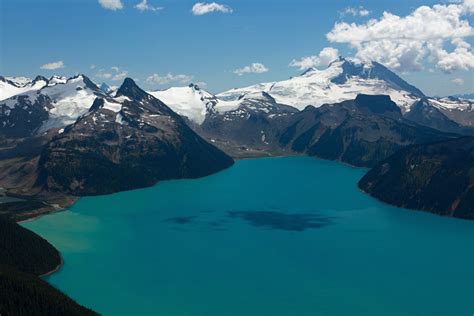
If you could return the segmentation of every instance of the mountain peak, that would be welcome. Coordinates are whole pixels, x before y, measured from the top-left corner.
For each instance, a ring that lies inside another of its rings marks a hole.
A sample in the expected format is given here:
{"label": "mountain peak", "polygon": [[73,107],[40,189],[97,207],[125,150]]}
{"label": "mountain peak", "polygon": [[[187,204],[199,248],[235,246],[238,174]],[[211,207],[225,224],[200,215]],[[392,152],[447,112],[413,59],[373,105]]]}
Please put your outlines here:
{"label": "mountain peak", "polygon": [[141,99],[148,94],[140,88],[135,82],[133,79],[126,77],[128,78],[125,78],[122,84],[118,90],[116,96],[125,96],[129,97],[133,99]]}
{"label": "mountain peak", "polygon": [[110,86],[107,83],[103,82],[102,82],[99,87],[99,89],[106,93],[108,93],[112,90]]}
{"label": "mountain peak", "polygon": [[85,83],[86,87],[91,88],[89,89],[96,90],[94,91],[100,90],[98,86],[91,80],[85,75],[84,74],[80,74],[76,77],[78,78],[82,78],[82,81]]}
{"label": "mountain peak", "polygon": [[34,83],[39,81],[43,81],[48,82],[48,79],[40,75],[36,76],[34,80],[32,82]]}

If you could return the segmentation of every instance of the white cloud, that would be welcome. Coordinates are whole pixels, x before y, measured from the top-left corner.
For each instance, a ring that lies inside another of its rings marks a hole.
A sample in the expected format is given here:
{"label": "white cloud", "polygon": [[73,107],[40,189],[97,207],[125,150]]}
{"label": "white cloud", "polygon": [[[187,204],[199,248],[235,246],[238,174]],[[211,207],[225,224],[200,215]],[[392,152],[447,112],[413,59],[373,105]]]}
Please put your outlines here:
{"label": "white cloud", "polygon": [[459,86],[464,84],[464,80],[461,78],[456,78],[454,79],[453,79],[450,81],[456,85],[460,85]]}
{"label": "white cloud", "polygon": [[369,15],[370,15],[370,11],[361,6],[362,7],[357,8],[353,7],[348,7],[341,11],[340,12],[341,17],[343,17],[347,15],[358,16],[365,17]]}
{"label": "white cloud", "polygon": [[463,9],[466,13],[474,13],[474,0],[465,0],[464,2]]}
{"label": "white cloud", "polygon": [[116,66],[112,66],[109,71],[102,69],[94,76],[100,79],[105,80],[120,81],[124,79],[128,76],[128,71],[123,70]]}
{"label": "white cloud", "polygon": [[128,75],[128,72],[127,71],[124,71],[120,72],[112,76],[111,80],[114,81],[121,81],[125,79]]}
{"label": "white cloud", "polygon": [[294,59],[290,62],[289,67],[296,67],[302,70],[307,69],[313,67],[326,67],[339,56],[339,52],[337,49],[330,47],[326,47],[317,55],[310,56],[304,57],[298,60]]}
{"label": "white cloud", "polygon": [[[474,35],[474,29],[470,24],[468,14],[474,13],[474,0],[464,0],[463,2],[448,5],[440,4],[431,7],[427,6],[418,7],[407,16],[398,16],[385,11],[380,19],[372,19],[363,24],[340,22],[335,24],[333,28],[327,35],[328,40],[333,43],[340,43],[347,44],[356,51],[356,57],[363,60],[375,60],[387,66],[400,71],[418,71],[422,69],[425,62],[431,63],[444,72],[450,72],[458,70],[468,70],[474,68],[474,57],[471,47],[464,39]],[[446,47],[450,47],[452,51],[447,51]]]}
{"label": "white cloud", "polygon": [[231,7],[221,4],[214,2],[210,3],[206,3],[200,2],[193,5],[192,9],[192,13],[195,15],[202,15],[214,12],[228,13],[232,13],[233,11]]}
{"label": "white cloud", "polygon": [[248,73],[254,73],[259,74],[264,73],[269,71],[269,69],[264,65],[260,63],[252,63],[252,64],[239,69],[234,70],[234,73],[240,76],[241,76]]}
{"label": "white cloud", "polygon": [[163,9],[163,7],[153,6],[149,4],[148,4],[147,0],[142,0],[141,2],[136,5],[135,6],[136,9],[142,12],[147,11],[151,11],[155,12],[159,11]]}
{"label": "white cloud", "polygon": [[177,82],[183,84],[187,84],[191,82],[193,78],[193,76],[181,74],[175,75],[171,73],[169,73],[166,75],[160,75],[155,73],[155,74],[150,75],[146,80],[146,82],[152,84],[152,83],[157,84],[167,84],[173,82]]}
{"label": "white cloud", "polygon": [[454,39],[451,43],[456,48],[451,52],[447,52],[443,47],[443,43],[440,41],[436,41],[432,43],[429,43],[428,48],[430,50],[433,59],[437,60],[437,67],[444,71],[448,73],[458,70],[465,70],[474,69],[474,55],[472,50],[470,44],[460,39]]}
{"label": "white cloud", "polygon": [[99,3],[104,9],[113,10],[113,11],[122,9],[123,7],[121,0],[98,0]]}
{"label": "white cloud", "polygon": [[100,72],[96,74],[96,77],[100,79],[110,79],[112,76],[112,74],[107,72],[101,71]]}
{"label": "white cloud", "polygon": [[54,70],[58,69],[65,68],[65,65],[63,61],[58,61],[56,62],[48,63],[43,65],[40,67],[41,69],[50,70]]}
{"label": "white cloud", "polygon": [[90,69],[95,69],[96,67],[95,63],[94,65],[93,63],[91,66],[90,64]]}

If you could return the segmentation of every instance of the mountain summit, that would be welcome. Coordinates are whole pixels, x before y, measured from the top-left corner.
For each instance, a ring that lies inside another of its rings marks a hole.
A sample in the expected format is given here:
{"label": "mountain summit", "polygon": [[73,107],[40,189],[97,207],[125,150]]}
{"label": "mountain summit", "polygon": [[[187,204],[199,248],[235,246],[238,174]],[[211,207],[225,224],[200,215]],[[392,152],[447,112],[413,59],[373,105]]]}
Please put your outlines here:
{"label": "mountain summit", "polygon": [[300,75],[287,80],[258,84],[244,88],[234,89],[218,94],[217,97],[228,101],[236,100],[265,92],[272,96],[278,103],[289,105],[301,110],[310,105],[318,107],[324,104],[338,103],[346,100],[355,99],[358,94],[379,95],[389,95],[394,102],[400,107],[403,112],[408,111],[412,104],[424,95],[420,90],[408,83],[384,66],[375,62],[359,62],[355,60],[339,57],[323,70],[311,68]]}

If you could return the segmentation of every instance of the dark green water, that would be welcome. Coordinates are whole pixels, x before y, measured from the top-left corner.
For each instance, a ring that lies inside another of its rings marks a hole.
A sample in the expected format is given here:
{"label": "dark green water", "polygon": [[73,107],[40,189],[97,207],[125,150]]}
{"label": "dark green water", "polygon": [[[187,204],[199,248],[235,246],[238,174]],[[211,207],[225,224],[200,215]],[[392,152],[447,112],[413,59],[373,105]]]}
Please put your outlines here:
{"label": "dark green water", "polygon": [[59,272],[49,277],[49,281],[79,302],[105,315],[217,316],[266,315],[270,316],[311,315],[416,315],[469,316],[474,313],[474,222],[440,217],[425,213],[393,208],[382,204],[358,191],[356,184],[365,171],[330,162],[300,157],[238,161],[234,167],[204,179],[163,182],[152,188],[99,197],[83,198],[68,211],[50,215],[24,225],[45,237],[62,252],[66,264]]}

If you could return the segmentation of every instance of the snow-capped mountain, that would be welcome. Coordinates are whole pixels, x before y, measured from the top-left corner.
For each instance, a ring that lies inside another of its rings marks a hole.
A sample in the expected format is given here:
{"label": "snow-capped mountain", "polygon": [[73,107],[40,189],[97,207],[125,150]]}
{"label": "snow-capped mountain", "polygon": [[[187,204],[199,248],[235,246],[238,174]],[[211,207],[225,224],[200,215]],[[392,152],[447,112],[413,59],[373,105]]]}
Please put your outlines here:
{"label": "snow-capped mountain", "polygon": [[253,95],[252,98],[243,98],[237,101],[237,107],[226,111],[217,111],[209,113],[203,123],[196,128],[198,132],[217,143],[223,148],[235,155],[241,155],[237,151],[248,150],[243,147],[250,147],[254,150],[262,152],[267,149],[276,150],[279,146],[272,141],[280,126],[290,116],[299,111],[295,108],[279,104],[268,94],[263,92],[259,95]]}
{"label": "snow-capped mountain", "polygon": [[249,116],[258,112],[272,117],[297,111],[296,109],[278,104],[272,96],[265,92],[261,92],[250,95],[244,96],[235,100],[228,101],[220,99],[211,93],[198,87],[195,83],[185,87],[173,87],[166,90],[150,91],[149,93],[162,101],[166,104],[175,112],[195,123],[202,125],[207,119],[211,120],[219,117],[226,121],[238,120],[244,118],[248,118]]}
{"label": "snow-capped mountain", "polygon": [[104,82],[103,82],[99,85],[98,85],[100,89],[101,90],[106,93],[111,95],[115,93],[117,91],[118,87],[116,86],[111,86]]}
{"label": "snow-capped mountain", "polygon": [[[302,111],[308,105],[318,107],[324,104],[332,104],[356,98],[358,94],[381,95],[389,95],[393,101],[397,103],[403,112],[408,112],[412,104],[424,96],[420,90],[409,84],[385,67],[375,62],[362,64],[340,57],[329,65],[326,70],[309,69],[299,76],[284,81],[263,83],[244,88],[234,89],[215,95],[204,90],[195,85],[184,87],[175,87],[160,91],[150,91],[149,93],[161,100],[179,114],[200,125],[215,114],[222,114],[228,122],[233,118],[249,117],[249,110],[254,112],[260,109],[264,114],[268,109],[268,105],[288,105]],[[253,104],[250,109],[248,104]],[[269,98],[273,101],[268,102]]]}
{"label": "snow-capped mountain", "polygon": [[27,136],[34,131],[39,133],[54,128],[60,128],[72,123],[80,116],[86,113],[97,96],[105,96],[105,93],[100,90],[93,82],[83,75],[79,75],[69,78],[54,76],[50,80],[43,78],[27,84],[24,87],[37,87],[40,81],[42,87],[35,90],[31,89],[27,91],[13,96],[0,102],[0,129],[6,134],[12,136]]}
{"label": "snow-capped mountain", "polygon": [[233,101],[265,92],[272,96],[277,103],[289,105],[301,110],[310,105],[318,107],[324,104],[331,104],[355,98],[358,94],[381,95],[389,95],[405,113],[413,103],[424,95],[420,90],[406,82],[394,73],[382,65],[376,62],[362,63],[340,57],[329,65],[326,70],[309,69],[300,75],[283,81],[263,83],[243,88],[234,89],[218,94],[218,98],[228,101]]}
{"label": "snow-capped mountain", "polygon": [[474,102],[473,100],[455,97],[445,97],[443,98],[429,98],[427,99],[430,103],[432,105],[439,109],[448,110],[474,111]]}
{"label": "snow-capped mountain", "polygon": [[15,95],[28,92],[36,91],[44,87],[48,84],[48,79],[41,76],[37,76],[34,80],[24,77],[4,77],[0,76],[0,101],[7,99]]}
{"label": "snow-capped mountain", "polygon": [[239,101],[226,101],[218,99],[216,96],[202,89],[193,83],[188,86],[182,87],[173,87],[166,90],[151,91],[147,92],[166,104],[177,113],[200,125],[204,122],[207,114],[216,112],[221,113],[237,109],[239,105]]}
{"label": "snow-capped mountain", "polygon": [[53,75],[48,81],[48,86],[53,86],[57,84],[65,84],[68,80],[68,78],[63,76]]}
{"label": "snow-capped mountain", "polygon": [[179,178],[190,178],[208,175],[232,165],[233,159],[204,140],[185,124],[185,120],[174,112],[162,102],[138,87],[132,79],[126,78],[114,97],[108,96],[97,97],[86,113],[55,135],[42,151],[39,166],[39,183],[45,190],[64,192],[75,195],[92,195],[109,193],[152,185],[160,180]]}
{"label": "snow-capped mountain", "polygon": [[463,94],[458,94],[451,96],[448,97],[460,98],[458,99],[463,99],[467,100],[472,101],[474,102],[474,93],[467,93]]}
{"label": "snow-capped mountain", "polygon": [[[454,97],[434,98],[424,98],[421,102],[423,101],[424,107],[426,109],[431,109],[431,114],[434,110],[440,112],[450,120],[455,122],[461,126],[469,127],[474,129],[474,101],[472,100]],[[425,120],[429,121],[429,118],[425,118]]]}

